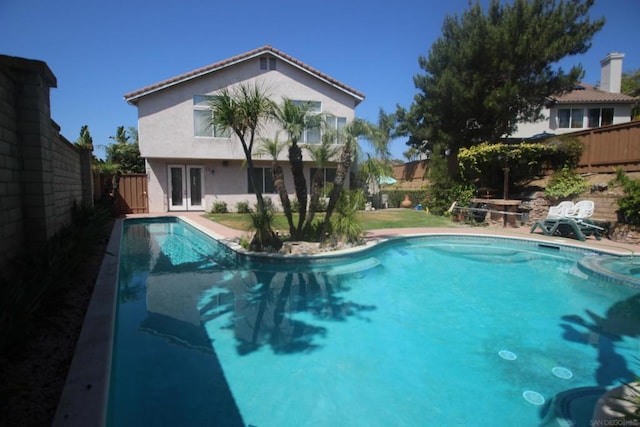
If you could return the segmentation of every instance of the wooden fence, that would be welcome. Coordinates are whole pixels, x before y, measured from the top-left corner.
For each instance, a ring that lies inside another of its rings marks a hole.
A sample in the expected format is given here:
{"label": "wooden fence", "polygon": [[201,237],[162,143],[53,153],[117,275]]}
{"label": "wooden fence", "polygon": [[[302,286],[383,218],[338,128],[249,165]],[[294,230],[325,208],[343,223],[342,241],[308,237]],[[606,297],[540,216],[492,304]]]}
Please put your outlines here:
{"label": "wooden fence", "polygon": [[118,189],[116,193],[116,199],[115,203],[117,216],[133,213],[149,213],[148,199],[147,176],[144,174],[130,174],[128,175],[123,175],[119,178]]}
{"label": "wooden fence", "polygon": [[575,136],[583,142],[585,147],[577,172],[582,173],[612,173],[616,167],[622,168],[627,172],[635,172],[640,171],[640,121],[634,121],[628,123],[613,125],[571,133],[570,135]]}

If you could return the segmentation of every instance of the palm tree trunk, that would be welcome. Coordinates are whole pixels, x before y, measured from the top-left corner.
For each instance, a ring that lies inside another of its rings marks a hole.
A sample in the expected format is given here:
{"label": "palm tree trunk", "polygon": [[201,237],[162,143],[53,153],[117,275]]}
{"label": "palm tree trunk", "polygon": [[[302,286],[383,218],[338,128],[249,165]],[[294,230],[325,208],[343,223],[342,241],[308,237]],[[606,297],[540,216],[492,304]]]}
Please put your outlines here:
{"label": "palm tree trunk", "polygon": [[318,208],[319,204],[320,193],[323,181],[321,173],[323,169],[318,168],[312,179],[311,188],[311,193],[310,197],[309,210],[304,227],[305,231],[311,225]]}
{"label": "palm tree trunk", "polygon": [[254,166],[253,161],[251,157],[247,157],[247,167],[249,171],[249,177],[256,196],[258,209],[260,213],[263,213],[265,210],[264,202],[261,189],[256,186],[255,174],[255,170]]}
{"label": "palm tree trunk", "polygon": [[289,226],[289,231],[292,238],[295,234],[296,230],[293,220],[291,205],[285,185],[283,169],[277,161],[273,161],[272,166],[272,172],[275,190],[279,195],[283,210]]}
{"label": "palm tree trunk", "polygon": [[323,225],[321,240],[323,241],[326,239],[329,228],[331,216],[337,204],[340,195],[343,189],[344,183],[348,174],[352,159],[352,149],[351,145],[348,141],[344,146],[341,155],[340,161],[337,169],[333,187],[331,192]]}
{"label": "palm tree trunk", "polygon": [[307,194],[306,181],[304,177],[302,150],[296,143],[290,145],[289,150],[289,157],[294,183],[295,191],[299,206],[299,217],[295,235],[291,237],[297,240],[302,236],[302,228],[306,218],[307,206]]}

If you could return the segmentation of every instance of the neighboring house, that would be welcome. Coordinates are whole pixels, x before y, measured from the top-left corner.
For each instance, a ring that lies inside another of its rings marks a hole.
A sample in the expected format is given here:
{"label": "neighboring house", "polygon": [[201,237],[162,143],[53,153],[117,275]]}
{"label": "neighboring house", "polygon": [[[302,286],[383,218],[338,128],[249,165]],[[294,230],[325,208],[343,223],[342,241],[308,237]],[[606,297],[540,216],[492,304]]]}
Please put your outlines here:
{"label": "neighboring house", "polygon": [[611,53],[601,61],[601,78],[599,88],[585,83],[578,83],[574,90],[563,94],[549,97],[549,105],[543,110],[544,120],[533,123],[519,123],[517,131],[509,138],[520,140],[545,136],[550,134],[555,135],[608,125],[626,123],[632,120],[631,113],[633,105],[637,103],[639,99],[620,93],[622,73],[622,61],[625,55],[621,53]]}
{"label": "neighboring house", "polygon": [[[314,111],[327,117],[332,128],[338,130],[354,119],[356,106],[365,99],[363,94],[271,46],[265,46],[125,94],[125,100],[138,108],[139,145],[141,156],[145,158],[148,178],[149,212],[184,211],[209,211],[215,202],[225,202],[230,210],[235,210],[237,202],[248,202],[252,208],[256,200],[248,178],[248,172],[244,164],[245,157],[240,141],[234,133],[206,127],[209,116],[208,101],[224,88],[232,90],[240,84],[252,86],[256,84],[277,104],[285,97],[296,101],[313,103]],[[280,200],[274,193],[271,171],[272,158],[255,156],[260,140],[256,138],[254,152],[257,180],[265,196],[271,196],[275,204]],[[257,137],[284,140],[288,137],[275,122],[267,122]],[[285,172],[285,183],[290,196],[295,197],[286,148],[279,158]],[[321,133],[320,129],[305,129],[301,144],[315,144],[320,142]],[[303,149],[307,184],[311,181],[311,174],[315,171],[314,164],[307,151]],[[324,176],[327,181],[333,181],[337,163],[325,167]]]}

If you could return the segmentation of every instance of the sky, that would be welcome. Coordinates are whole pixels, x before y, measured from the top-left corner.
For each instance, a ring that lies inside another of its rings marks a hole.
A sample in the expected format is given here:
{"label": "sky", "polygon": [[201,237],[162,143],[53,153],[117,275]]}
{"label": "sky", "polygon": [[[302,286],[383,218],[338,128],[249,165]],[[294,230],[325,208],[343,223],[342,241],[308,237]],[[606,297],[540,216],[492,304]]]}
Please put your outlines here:
{"label": "sky", "polygon": [[[398,104],[408,109],[416,92],[412,76],[423,73],[418,64],[419,55],[428,57],[430,47],[441,35],[442,22],[447,15],[462,14],[469,6],[469,0],[327,0],[320,2],[297,0],[246,1],[222,0],[108,0],[0,0],[0,54],[45,61],[57,78],[57,87],[51,90],[52,119],[61,126],[61,133],[72,142],[77,140],[81,126],[88,125],[94,142],[96,156],[104,159],[104,146],[110,144],[118,126],[137,126],[137,109],[123,101],[124,94],[268,44],[365,94],[366,98],[356,109],[357,116],[375,123],[381,108],[391,114]],[[640,0],[596,0],[589,15],[594,19],[604,16],[608,20],[603,29],[594,36],[591,49],[585,54],[565,58],[557,65],[567,70],[575,64],[581,64],[586,72],[584,81],[595,85],[600,79],[600,61],[610,52],[624,52],[623,72],[640,69],[639,24]],[[407,148],[402,138],[391,143],[392,156],[400,159]]]}

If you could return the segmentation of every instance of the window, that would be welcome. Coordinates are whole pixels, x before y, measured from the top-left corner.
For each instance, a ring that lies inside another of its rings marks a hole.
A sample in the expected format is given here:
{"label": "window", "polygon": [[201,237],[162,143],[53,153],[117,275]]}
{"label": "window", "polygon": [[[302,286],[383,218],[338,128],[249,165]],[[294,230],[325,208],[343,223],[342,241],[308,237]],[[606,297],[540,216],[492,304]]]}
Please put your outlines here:
{"label": "window", "polygon": [[320,113],[322,105],[320,101],[297,100],[296,100],[292,100],[293,104],[299,106],[307,105],[308,107],[308,111],[311,113]]}
{"label": "window", "polygon": [[558,124],[559,128],[583,128],[584,109],[558,109]]}
{"label": "window", "polygon": [[329,115],[326,117],[327,127],[331,132],[335,132],[336,138],[334,142],[337,144],[344,143],[342,135],[343,128],[345,127],[347,121],[346,117],[338,117]]}
{"label": "window", "polygon": [[591,128],[609,125],[613,124],[614,108],[594,108],[588,110],[588,127]]}
{"label": "window", "polygon": [[232,137],[230,129],[222,129],[217,127],[211,126],[212,112],[209,103],[216,97],[208,95],[195,95],[193,100],[194,104],[194,135],[197,137],[205,137],[228,138]]}
{"label": "window", "polygon": [[[260,188],[261,192],[264,194],[275,193],[275,189],[273,183],[273,178],[271,168],[254,167],[255,179],[256,186]],[[250,177],[250,172],[247,168],[248,193],[253,194],[255,193]]]}
{"label": "window", "polygon": [[[302,134],[301,138],[300,143],[313,144],[319,144],[321,141],[321,129],[319,125],[313,125],[305,128]],[[321,112],[321,101],[292,100],[293,104],[299,106],[307,106],[308,112],[312,114],[316,114]]]}
{"label": "window", "polygon": [[[321,168],[320,172],[322,179],[322,188],[321,197],[328,197],[327,184],[330,184],[334,182],[337,170],[336,168]],[[312,186],[314,176],[318,168],[310,168],[309,182]]]}
{"label": "window", "polygon": [[272,58],[262,57],[260,59],[260,70],[276,70],[276,58]]}

